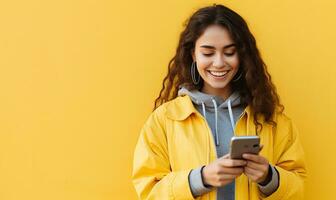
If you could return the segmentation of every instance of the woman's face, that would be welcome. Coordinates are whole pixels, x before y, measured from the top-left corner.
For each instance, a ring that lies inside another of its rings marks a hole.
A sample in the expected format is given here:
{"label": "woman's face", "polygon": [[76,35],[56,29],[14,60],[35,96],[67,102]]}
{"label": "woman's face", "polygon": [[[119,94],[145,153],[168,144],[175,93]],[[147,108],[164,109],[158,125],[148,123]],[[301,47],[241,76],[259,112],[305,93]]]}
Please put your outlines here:
{"label": "woman's face", "polygon": [[236,49],[235,45],[227,29],[218,25],[211,25],[205,29],[204,33],[198,38],[195,44],[195,49],[193,53],[193,58],[196,62],[198,71],[200,75],[204,81],[204,85],[203,90],[216,94],[225,91],[230,92],[230,88],[229,84],[232,79],[238,71],[239,63],[238,53]]}

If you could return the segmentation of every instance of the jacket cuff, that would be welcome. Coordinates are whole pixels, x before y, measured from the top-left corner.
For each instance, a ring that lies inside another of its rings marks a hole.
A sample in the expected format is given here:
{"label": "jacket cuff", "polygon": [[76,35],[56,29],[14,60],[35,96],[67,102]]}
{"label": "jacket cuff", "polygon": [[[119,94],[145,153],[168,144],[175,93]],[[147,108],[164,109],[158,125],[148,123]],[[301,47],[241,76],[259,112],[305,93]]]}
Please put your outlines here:
{"label": "jacket cuff", "polygon": [[294,181],[291,181],[293,174],[293,173],[286,170],[280,167],[276,166],[274,166],[279,175],[279,186],[277,190],[275,192],[268,196],[263,199],[266,200],[272,200],[289,199],[285,197],[287,196],[290,189],[290,188],[294,187],[292,185]]}
{"label": "jacket cuff", "polygon": [[268,165],[270,166],[270,172],[268,172],[272,174],[271,180],[265,185],[262,185],[258,184],[259,190],[266,196],[268,196],[275,192],[278,189],[279,185],[279,175],[276,169],[272,165]]}
{"label": "jacket cuff", "polygon": [[202,166],[192,170],[191,171],[189,175],[189,178],[188,178],[191,191],[194,197],[196,197],[209,192],[212,191],[213,187],[209,187],[204,185],[201,172],[204,166]]}
{"label": "jacket cuff", "polygon": [[183,170],[176,172],[174,172],[174,176],[171,181],[170,187],[173,196],[168,198],[177,199],[194,199],[191,192],[189,185],[188,177],[191,170],[192,169],[187,169],[189,170]]}

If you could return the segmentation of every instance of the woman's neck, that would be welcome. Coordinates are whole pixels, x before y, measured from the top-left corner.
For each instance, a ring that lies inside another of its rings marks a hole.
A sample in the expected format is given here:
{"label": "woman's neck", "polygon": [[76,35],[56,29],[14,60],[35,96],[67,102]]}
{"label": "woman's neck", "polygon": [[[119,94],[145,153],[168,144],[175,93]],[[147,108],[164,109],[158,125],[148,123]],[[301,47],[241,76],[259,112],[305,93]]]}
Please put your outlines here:
{"label": "woman's neck", "polygon": [[225,100],[231,95],[232,91],[232,90],[230,85],[227,85],[226,87],[218,89],[219,88],[212,88],[212,87],[205,84],[204,83],[203,89],[202,87],[201,92],[211,95],[219,96],[220,97],[224,99]]}

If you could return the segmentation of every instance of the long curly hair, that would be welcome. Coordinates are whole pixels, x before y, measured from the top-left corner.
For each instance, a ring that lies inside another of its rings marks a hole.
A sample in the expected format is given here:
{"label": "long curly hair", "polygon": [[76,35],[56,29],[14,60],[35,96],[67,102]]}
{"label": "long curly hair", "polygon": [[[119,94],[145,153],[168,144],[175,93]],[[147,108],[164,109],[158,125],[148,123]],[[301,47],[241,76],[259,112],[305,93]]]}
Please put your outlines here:
{"label": "long curly hair", "polygon": [[201,79],[200,83],[196,85],[193,84],[190,71],[193,60],[192,53],[195,47],[196,40],[200,37],[206,28],[211,25],[219,25],[227,29],[236,45],[240,65],[237,74],[242,74],[241,78],[237,81],[230,83],[233,90],[238,91],[241,96],[242,102],[246,105],[250,105],[254,116],[254,121],[258,134],[262,128],[262,124],[258,121],[258,116],[263,116],[266,122],[276,126],[276,123],[273,118],[275,112],[283,112],[284,106],[280,103],[280,99],[275,86],[271,81],[271,77],[257,47],[255,38],[250,31],[247,24],[243,18],[238,14],[224,5],[214,4],[212,6],[204,7],[196,11],[184,24],[185,29],[181,32],[175,56],[169,61],[168,68],[168,72],[162,83],[162,88],[154,104],[154,110],[160,105],[177,97],[180,86],[183,85],[190,89],[196,89],[200,90],[203,86],[203,80]]}

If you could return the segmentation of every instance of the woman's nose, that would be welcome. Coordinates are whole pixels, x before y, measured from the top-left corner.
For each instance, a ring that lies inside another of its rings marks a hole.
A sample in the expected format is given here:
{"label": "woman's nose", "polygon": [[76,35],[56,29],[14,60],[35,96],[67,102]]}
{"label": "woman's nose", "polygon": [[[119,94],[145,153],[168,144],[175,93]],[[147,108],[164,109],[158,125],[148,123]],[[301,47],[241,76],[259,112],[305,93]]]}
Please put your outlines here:
{"label": "woman's nose", "polygon": [[226,66],[227,64],[225,62],[224,56],[218,55],[216,56],[215,57],[213,62],[213,66],[217,68],[222,68]]}

